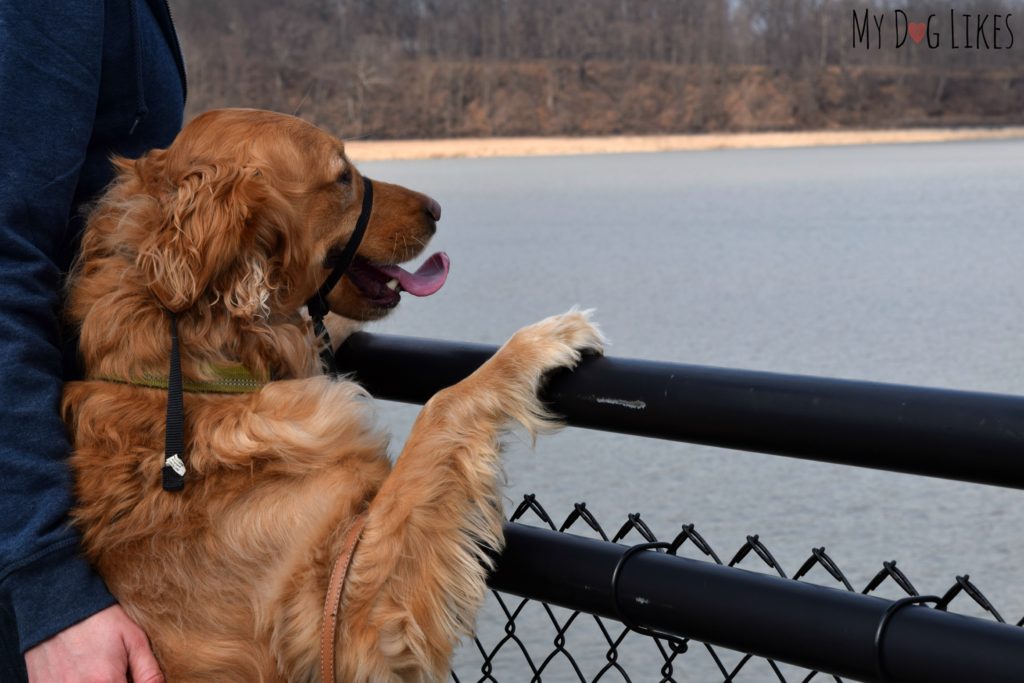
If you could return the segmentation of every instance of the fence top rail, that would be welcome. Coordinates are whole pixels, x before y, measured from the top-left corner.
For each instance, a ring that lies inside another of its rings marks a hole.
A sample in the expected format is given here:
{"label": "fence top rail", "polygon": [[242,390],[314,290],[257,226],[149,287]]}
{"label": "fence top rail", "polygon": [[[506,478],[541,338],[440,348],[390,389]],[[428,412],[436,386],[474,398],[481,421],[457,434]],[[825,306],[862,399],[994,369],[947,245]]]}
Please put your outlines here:
{"label": "fence top rail", "polygon": [[[572,426],[757,452],[1024,489],[1024,397],[995,394],[606,357],[585,357],[576,371],[551,375],[543,398]],[[351,373],[377,398],[422,404],[439,390],[466,377],[496,351],[494,346],[356,332],[337,352],[339,372]]]}
{"label": "fence top rail", "polygon": [[[518,524],[505,524],[506,545],[489,583],[495,590],[620,621],[662,638],[692,639],[860,681],[900,681],[904,683],[1017,682],[1024,670],[1024,628],[946,612],[944,598],[912,596],[896,601],[676,556],[665,542],[630,547]],[[939,609],[914,604],[921,602],[939,603]]]}

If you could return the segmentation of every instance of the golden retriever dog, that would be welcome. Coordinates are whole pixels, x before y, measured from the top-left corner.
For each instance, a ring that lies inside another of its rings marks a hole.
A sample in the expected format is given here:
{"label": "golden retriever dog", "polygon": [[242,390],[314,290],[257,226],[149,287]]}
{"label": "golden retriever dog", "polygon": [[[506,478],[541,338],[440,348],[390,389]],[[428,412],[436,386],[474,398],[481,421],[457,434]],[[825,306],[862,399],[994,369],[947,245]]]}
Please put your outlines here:
{"label": "golden retriever dog", "polygon": [[[388,436],[375,423],[371,399],[355,382],[326,375],[317,356],[322,345],[303,306],[330,273],[329,256],[348,242],[361,211],[363,182],[338,139],[295,117],[253,110],[217,110],[193,119],[167,150],[153,150],[138,160],[116,159],[117,177],[90,214],[79,260],[70,278],[67,312],[78,329],[86,380],[67,385],[62,406],[73,439],[77,505],[73,518],[83,534],[85,551],[129,614],[146,630],[169,682],[316,682],[325,671],[335,682],[436,681],[448,676],[453,646],[473,628],[474,613],[484,597],[489,548],[501,548],[500,435],[513,420],[535,433],[553,424],[536,395],[546,371],[575,365],[584,351],[600,351],[603,339],[584,313],[572,311],[523,328],[471,376],[434,396],[423,408],[394,466],[387,455]],[[326,299],[339,330],[389,313],[404,288],[434,289],[443,275],[415,276],[395,266],[419,255],[435,230],[441,209],[432,198],[397,186],[374,181],[372,213],[352,267]],[[176,314],[184,383],[184,431],[188,445],[184,490],[168,491],[161,486],[168,398],[169,312]],[[355,517],[365,514],[365,524],[344,583],[333,654],[320,666],[320,638],[330,575]],[[238,380],[252,391],[218,391],[216,385]]]}

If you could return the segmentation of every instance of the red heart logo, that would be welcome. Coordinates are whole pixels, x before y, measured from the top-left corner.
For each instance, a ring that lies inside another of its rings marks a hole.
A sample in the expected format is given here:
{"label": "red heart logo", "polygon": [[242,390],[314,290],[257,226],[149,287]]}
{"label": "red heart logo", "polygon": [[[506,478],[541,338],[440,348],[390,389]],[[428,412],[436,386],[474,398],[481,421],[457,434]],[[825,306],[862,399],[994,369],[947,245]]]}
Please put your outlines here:
{"label": "red heart logo", "polygon": [[908,23],[908,32],[912,40],[918,45],[925,36],[926,28],[926,23],[922,22],[917,23]]}

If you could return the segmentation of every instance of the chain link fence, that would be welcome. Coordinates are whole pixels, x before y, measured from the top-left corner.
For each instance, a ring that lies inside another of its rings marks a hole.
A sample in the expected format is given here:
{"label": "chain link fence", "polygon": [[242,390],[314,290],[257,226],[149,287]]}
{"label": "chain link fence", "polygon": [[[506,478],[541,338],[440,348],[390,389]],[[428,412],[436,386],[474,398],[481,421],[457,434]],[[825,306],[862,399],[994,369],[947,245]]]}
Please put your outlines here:
{"label": "chain link fence", "polygon": [[[458,683],[518,683],[522,681],[557,683],[611,681],[655,681],[671,683],[686,681],[843,681],[837,676],[809,670],[687,639],[678,639],[627,628],[617,621],[504,594],[494,591],[479,619],[478,635],[458,653],[452,679]],[[757,535],[746,536],[746,542],[730,556],[718,554],[692,524],[684,524],[673,539],[666,541],[668,553],[719,564],[770,573],[796,581],[808,581],[813,573],[813,583],[865,594],[886,594],[886,598],[920,595],[911,580],[891,561],[886,561],[870,581],[858,591],[824,547],[812,548],[806,560],[790,576]],[[629,514],[624,522],[606,530],[584,503],[577,503],[562,523],[557,523],[532,494],[527,494],[509,520],[627,545],[661,542],[638,514]],[[1005,619],[966,574],[956,578],[934,609],[970,612],[1005,624]]]}
{"label": "chain link fence", "polygon": [[[624,614],[616,580],[627,556],[649,568],[666,567],[659,584],[634,584],[627,613],[666,616],[672,633],[701,633],[703,637],[869,680],[887,680],[895,667],[907,680],[1024,681],[1024,632],[1010,625],[967,575],[957,577],[942,596],[922,596],[895,561],[886,562],[859,590],[824,548],[815,548],[791,575],[782,567],[766,544],[753,534],[731,555],[712,547],[692,524],[683,525],[673,539],[657,539],[638,513],[617,524],[600,523],[582,502],[558,524],[531,494],[510,514],[509,537],[531,537],[519,550],[520,577],[534,582],[524,589],[504,569],[509,551],[491,582],[523,595],[596,610],[596,615],[494,591],[478,617],[476,637],[455,654],[453,681],[486,683],[620,681],[782,681],[843,680],[836,676],[702,642],[650,633],[641,623],[625,626],[613,616]],[[587,357],[574,372],[550,377],[543,399],[572,426],[999,486],[1024,490],[1020,435],[1024,433],[1024,397],[606,357]],[[357,333],[339,351],[337,363],[379,399],[418,403],[469,375],[497,350],[493,346]],[[688,559],[669,571],[664,560],[642,557],[654,550]],[[928,597],[930,606],[901,611],[900,628],[887,629],[898,609]],[[621,545],[616,546],[558,538],[559,531]],[[769,585],[727,566],[773,575]],[[604,585],[561,580],[583,575]],[[652,575],[632,572],[635,581],[648,581]],[[983,619],[960,619],[946,610]],[[676,584],[683,572],[694,581]]]}

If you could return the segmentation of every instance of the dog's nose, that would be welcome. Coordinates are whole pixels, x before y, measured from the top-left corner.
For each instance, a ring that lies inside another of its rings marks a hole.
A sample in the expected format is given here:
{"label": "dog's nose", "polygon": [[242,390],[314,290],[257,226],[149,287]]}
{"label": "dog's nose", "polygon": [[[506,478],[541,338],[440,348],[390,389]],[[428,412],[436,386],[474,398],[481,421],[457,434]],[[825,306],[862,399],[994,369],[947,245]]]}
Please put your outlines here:
{"label": "dog's nose", "polygon": [[433,199],[434,198],[426,197],[425,211],[432,217],[434,221],[439,221],[441,217],[441,207],[438,202]]}

